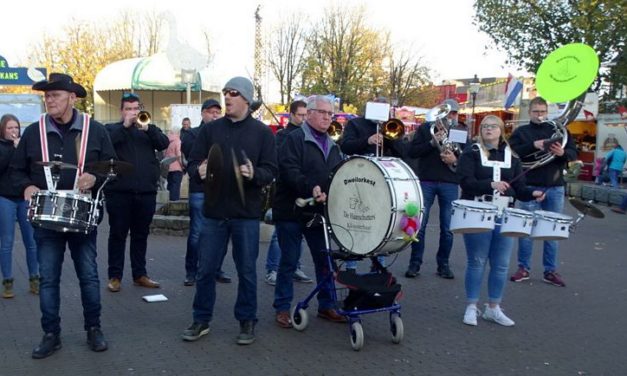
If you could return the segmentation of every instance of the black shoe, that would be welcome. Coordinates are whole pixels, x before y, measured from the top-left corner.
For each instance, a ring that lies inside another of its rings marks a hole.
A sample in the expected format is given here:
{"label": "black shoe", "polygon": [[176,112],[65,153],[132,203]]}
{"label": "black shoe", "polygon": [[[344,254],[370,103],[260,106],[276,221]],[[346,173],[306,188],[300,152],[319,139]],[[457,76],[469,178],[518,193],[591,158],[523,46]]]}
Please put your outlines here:
{"label": "black shoe", "polygon": [[445,279],[454,279],[454,275],[452,271],[450,269],[448,265],[446,266],[444,266],[438,267],[437,271],[437,275]]}
{"label": "black shoe", "polygon": [[208,334],[210,330],[209,324],[207,323],[194,322],[185,330],[182,335],[182,339],[186,341],[197,341],[200,337]]}
{"label": "black shoe", "polygon": [[252,344],[255,340],[255,335],[254,331],[255,325],[255,321],[252,320],[240,321],[240,333],[237,337],[237,345],[247,345]]}
{"label": "black shoe", "polygon": [[216,277],[216,281],[220,283],[231,283],[232,281],[231,277],[226,274],[225,272],[219,272]]}
{"label": "black shoe", "polygon": [[32,358],[37,359],[42,359],[47,357],[51,355],[62,347],[59,334],[50,333],[46,333],[43,337],[41,342],[32,352]]}
{"label": "black shoe", "polygon": [[193,286],[195,283],[195,277],[191,276],[187,276],[184,280],[184,286]]}
{"label": "black shoe", "polygon": [[101,352],[107,350],[108,346],[103,334],[99,327],[90,327],[87,332],[87,343],[90,349],[95,352]]}
{"label": "black shoe", "polygon": [[407,278],[416,278],[420,273],[419,274],[419,269],[420,268],[416,269],[409,267],[405,274],[406,279]]}

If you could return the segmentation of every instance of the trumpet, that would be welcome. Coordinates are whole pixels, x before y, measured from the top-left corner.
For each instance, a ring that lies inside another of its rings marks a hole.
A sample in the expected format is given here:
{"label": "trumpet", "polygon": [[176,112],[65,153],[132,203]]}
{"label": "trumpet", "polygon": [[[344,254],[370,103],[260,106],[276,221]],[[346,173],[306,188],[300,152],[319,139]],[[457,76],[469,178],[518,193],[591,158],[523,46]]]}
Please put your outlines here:
{"label": "trumpet", "polygon": [[136,124],[143,128],[148,126],[151,122],[151,114],[147,111],[143,111],[143,110],[138,113],[137,117]]}
{"label": "trumpet", "polygon": [[331,124],[328,129],[327,132],[330,138],[335,142],[336,142],[341,138],[343,131],[343,125],[336,121],[332,121]]}

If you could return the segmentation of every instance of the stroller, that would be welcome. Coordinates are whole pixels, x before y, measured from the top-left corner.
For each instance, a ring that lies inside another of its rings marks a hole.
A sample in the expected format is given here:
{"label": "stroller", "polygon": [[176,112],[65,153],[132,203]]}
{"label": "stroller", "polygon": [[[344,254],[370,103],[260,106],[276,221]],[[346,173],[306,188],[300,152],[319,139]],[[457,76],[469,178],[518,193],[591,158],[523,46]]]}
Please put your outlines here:
{"label": "stroller", "polygon": [[[413,239],[407,236],[407,225],[412,224],[415,231],[420,227],[422,194],[418,180],[411,169],[400,159],[353,156],[340,164],[332,174],[325,207],[325,215],[316,214],[307,226],[320,221],[324,232],[325,246],[324,252],[329,272],[307,297],[295,305],[291,312],[292,326],[302,332],[308,325],[307,309],[311,300],[324,286],[329,289],[338,314],[345,317],[349,325],[350,340],[353,350],[358,351],[364,346],[364,336],[361,315],[379,312],[389,312],[389,320],[393,343],[398,344],[403,340],[404,329],[400,311],[401,286],[392,275],[378,260],[378,256],[393,254],[407,248]],[[373,266],[370,273],[360,274],[337,270],[337,261],[363,260],[367,258],[371,260]],[[332,251],[329,238],[330,233],[340,249]],[[408,211],[411,204],[415,209]]]}

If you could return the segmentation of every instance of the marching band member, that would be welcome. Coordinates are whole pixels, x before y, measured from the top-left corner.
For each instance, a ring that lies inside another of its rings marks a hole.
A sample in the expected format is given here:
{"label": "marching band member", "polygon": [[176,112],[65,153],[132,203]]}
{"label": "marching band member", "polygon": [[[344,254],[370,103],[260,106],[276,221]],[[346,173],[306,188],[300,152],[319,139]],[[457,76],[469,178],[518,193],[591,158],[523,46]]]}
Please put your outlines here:
{"label": "marching band member", "polygon": [[106,125],[116,152],[120,160],[133,164],[134,168],[131,174],[119,177],[105,188],[106,194],[106,206],[109,217],[110,232],[108,242],[108,289],[112,292],[120,291],[124,267],[126,239],[130,231],[130,256],[132,276],[135,285],[150,288],[159,288],[160,284],[148,277],[146,267],[147,240],[149,233],[149,228],[156,209],[156,198],[160,169],[155,150],[162,151],[169,146],[169,138],[154,124],[139,124],[137,120],[141,108],[140,97],[133,93],[122,94],[120,110],[121,122]]}
{"label": "marching band member", "polygon": [[[333,114],[333,104],[328,97],[318,95],[308,99],[306,121],[300,127],[289,134],[281,146],[279,154],[279,177],[277,181],[277,190],[273,206],[273,213],[281,254],[278,272],[273,306],[276,311],[276,322],[281,327],[289,329],[292,325],[289,312],[293,294],[293,275],[296,270],[301,251],[302,236],[307,242],[315,267],[316,280],[319,284],[329,272],[325,256],[321,251],[326,248],[323,229],[319,226],[306,227],[305,224],[312,218],[305,213],[322,213],[322,205],[307,206],[302,210],[295,205],[295,199],[313,197],[317,204],[326,202],[326,194],[330,182],[329,177],[334,168],[342,161],[342,154],[339,148],[327,133]],[[335,322],[345,322],[345,318],[336,312],[330,290],[330,286],[325,286],[318,293],[318,317]]]}
{"label": "marching band member", "polygon": [[[199,241],[199,266],[196,278],[196,291],[193,303],[193,323],[181,334],[184,341],[194,341],[209,333],[216,296],[216,274],[223,256],[223,250],[231,239],[233,256],[239,279],[237,299],[234,309],[235,318],[240,322],[240,333],[237,338],[237,345],[251,345],[255,339],[255,327],[257,320],[257,285],[256,262],[258,256],[260,226],[259,215],[262,205],[261,189],[275,178],[277,171],[275,139],[269,127],[251,116],[254,89],[251,81],[243,77],[234,77],[227,82],[223,89],[225,100],[225,116],[202,128],[195,141],[190,156],[189,168],[190,174],[197,182],[210,179],[207,183],[212,184],[214,197],[204,196],[204,212],[206,219]],[[213,167],[215,161],[207,161],[208,155],[214,155],[213,150],[221,150],[222,160],[219,177],[208,169]]]}
{"label": "marching band member", "polygon": [[[32,89],[43,91],[47,114],[43,115],[40,121],[32,124],[26,128],[11,162],[12,178],[23,191],[24,199],[30,200],[33,194],[42,189],[54,189],[50,169],[36,162],[56,160],[81,167],[81,159],[86,165],[92,162],[105,161],[116,158],[108,133],[102,125],[74,108],[77,98],[84,98],[87,92],[69,76],[61,73],[51,73],[49,79],[35,83]],[[32,357],[36,359],[48,357],[61,348],[60,331],[60,278],[66,245],[69,249],[79,282],[88,347],[95,352],[107,350],[107,343],[100,328],[101,303],[96,258],[96,228],[87,234],[58,231],[35,227],[34,232],[40,269],[40,307],[42,314],[41,323],[44,334],[42,341],[32,352]],[[91,190],[92,198],[103,181],[87,171],[79,175],[76,169],[62,169],[56,188],[62,190]],[[78,152],[79,141],[81,146]]]}
{"label": "marching band member", "polygon": [[[512,155],[511,149],[504,138],[504,122],[495,115],[488,115],[481,122],[478,142],[465,150],[460,158],[457,171],[460,176],[460,183],[462,190],[461,198],[471,200],[485,195],[492,200],[500,195],[500,200],[504,199],[513,205],[514,198],[526,201],[543,199],[543,192],[526,187],[523,179],[520,178],[521,166],[519,159]],[[480,233],[467,233],[463,235],[467,256],[467,265],[465,279],[467,306],[463,320],[464,324],[476,326],[479,312],[477,308],[483,275],[488,261],[490,265],[488,281],[488,303],[483,314],[484,319],[506,326],[513,326],[514,322],[504,314],[500,307],[513,244],[513,238],[500,235],[499,220],[494,230]]]}
{"label": "marching band member", "polygon": [[[546,198],[541,204],[536,202],[521,203],[520,208],[528,211],[543,210],[561,213],[563,211],[565,195],[563,173],[568,161],[577,160],[577,149],[573,137],[569,137],[563,149],[559,142],[552,143],[548,151],[555,156],[553,160],[542,166],[533,169],[526,174],[526,179],[529,185],[545,192]],[[509,139],[511,147],[521,158],[523,162],[533,162],[533,157],[526,156],[545,148],[545,141],[549,140],[553,134],[554,128],[544,123],[548,113],[548,104],[542,97],[536,97],[530,101],[529,109],[530,123],[516,128]],[[558,241],[548,241],[543,242],[543,250],[544,282],[564,288],[565,284],[562,278],[557,272]],[[529,279],[530,264],[533,247],[533,239],[520,237],[518,251],[518,270],[509,280],[517,282]]]}
{"label": "marching band member", "polygon": [[[435,143],[429,129],[431,124],[427,123],[418,128],[408,149],[408,157],[413,158],[419,158],[418,167],[418,175],[424,200],[423,204],[424,208],[421,226],[418,236],[418,242],[413,242],[409,266],[405,274],[406,278],[414,278],[418,276],[422,265],[426,238],[426,228],[429,220],[430,210],[437,195],[438,199],[440,226],[439,248],[436,256],[437,264],[437,275],[446,279],[454,279],[454,273],[450,270],[449,259],[453,244],[453,235],[450,229],[452,202],[458,198],[459,190],[459,177],[450,166],[457,165],[457,156],[450,150],[441,151]],[[450,105],[450,111],[447,115],[447,122],[451,124],[449,129],[457,126],[459,106],[455,100],[448,99],[442,103]],[[434,135],[440,139],[445,136],[439,131]]]}

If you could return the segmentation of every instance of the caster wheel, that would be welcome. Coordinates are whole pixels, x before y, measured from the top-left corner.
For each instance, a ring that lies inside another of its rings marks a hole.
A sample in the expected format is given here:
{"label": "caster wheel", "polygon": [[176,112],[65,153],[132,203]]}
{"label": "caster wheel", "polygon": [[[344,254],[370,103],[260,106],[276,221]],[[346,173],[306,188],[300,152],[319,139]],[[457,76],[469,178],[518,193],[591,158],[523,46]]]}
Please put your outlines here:
{"label": "caster wheel", "polygon": [[360,322],[355,322],[351,324],[350,336],[352,349],[358,352],[363,347],[364,341],[364,335],[363,328]]}
{"label": "caster wheel", "polygon": [[390,327],[392,334],[392,343],[398,344],[402,341],[404,334],[404,328],[403,323],[401,317],[397,314],[392,314],[390,317]]}
{"label": "caster wheel", "polygon": [[305,330],[308,325],[308,315],[306,309],[294,307],[291,312],[291,319],[293,328],[299,331]]}

